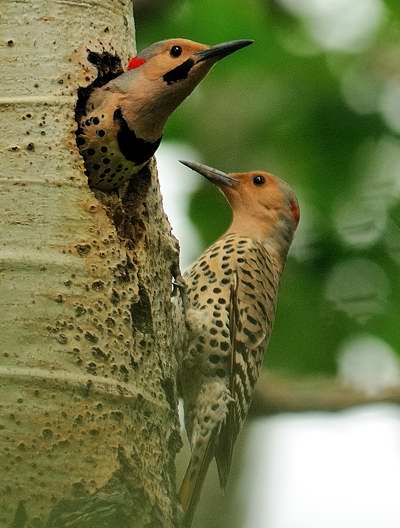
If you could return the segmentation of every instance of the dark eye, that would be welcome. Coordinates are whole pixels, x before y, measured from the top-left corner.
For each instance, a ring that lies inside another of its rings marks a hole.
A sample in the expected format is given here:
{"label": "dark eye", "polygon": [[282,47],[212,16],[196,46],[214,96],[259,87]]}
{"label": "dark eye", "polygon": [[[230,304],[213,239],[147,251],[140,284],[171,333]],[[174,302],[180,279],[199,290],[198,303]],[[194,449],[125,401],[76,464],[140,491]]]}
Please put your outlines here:
{"label": "dark eye", "polygon": [[254,185],[255,185],[259,186],[264,184],[265,183],[265,179],[264,176],[260,175],[257,175],[253,177],[253,181]]}
{"label": "dark eye", "polygon": [[176,45],[175,45],[171,47],[170,51],[170,55],[173,57],[178,57],[180,56],[182,52],[182,48],[180,46]]}

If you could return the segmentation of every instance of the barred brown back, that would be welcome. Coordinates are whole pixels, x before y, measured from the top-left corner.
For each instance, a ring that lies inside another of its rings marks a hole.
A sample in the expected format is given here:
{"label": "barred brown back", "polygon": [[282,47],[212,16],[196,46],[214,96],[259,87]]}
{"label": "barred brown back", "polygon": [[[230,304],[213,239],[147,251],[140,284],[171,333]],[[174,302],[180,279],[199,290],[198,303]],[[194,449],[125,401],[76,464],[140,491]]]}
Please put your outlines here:
{"label": "barred brown back", "polygon": [[[248,413],[257,379],[262,365],[265,348],[272,330],[279,277],[279,270],[263,245],[252,238],[229,234],[217,241],[199,258],[184,275],[188,285],[189,304],[193,310],[195,331],[183,366],[184,376],[181,382],[185,404],[186,425],[190,436],[196,437],[195,424],[204,402],[199,403],[199,393],[201,388],[214,380],[218,380],[226,385],[232,398],[226,418],[222,424],[216,442],[215,455],[219,469],[221,484],[225,485],[230,466],[234,442]],[[210,405],[219,405],[210,398]]]}

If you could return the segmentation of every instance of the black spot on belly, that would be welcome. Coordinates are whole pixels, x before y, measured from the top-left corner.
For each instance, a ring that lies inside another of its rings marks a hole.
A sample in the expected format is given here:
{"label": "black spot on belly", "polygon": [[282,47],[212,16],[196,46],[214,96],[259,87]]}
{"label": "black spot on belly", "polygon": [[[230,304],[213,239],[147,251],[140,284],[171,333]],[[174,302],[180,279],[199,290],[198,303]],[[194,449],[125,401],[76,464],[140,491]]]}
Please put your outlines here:
{"label": "black spot on belly", "polygon": [[187,78],[189,73],[191,69],[194,65],[194,61],[191,59],[187,59],[187,60],[175,68],[166,73],[163,77],[163,79],[167,84],[171,84]]}
{"label": "black spot on belly", "polygon": [[153,143],[149,142],[137,137],[134,131],[129,129],[129,127],[123,116],[121,109],[118,108],[114,113],[113,118],[119,125],[119,130],[117,134],[117,139],[120,150],[126,159],[137,165],[143,164],[151,158],[157,149],[161,141],[161,137]]}

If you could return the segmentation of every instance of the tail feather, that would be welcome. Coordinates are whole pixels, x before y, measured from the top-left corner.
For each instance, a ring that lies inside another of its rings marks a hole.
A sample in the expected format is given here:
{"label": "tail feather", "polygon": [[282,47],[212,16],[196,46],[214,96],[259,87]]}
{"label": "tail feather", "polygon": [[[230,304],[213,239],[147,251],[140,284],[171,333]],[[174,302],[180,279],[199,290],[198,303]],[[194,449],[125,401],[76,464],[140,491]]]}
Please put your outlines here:
{"label": "tail feather", "polygon": [[214,455],[214,446],[216,435],[216,431],[214,431],[211,436],[203,452],[201,460],[196,459],[192,456],[187,469],[180,488],[179,497],[180,503],[184,513],[184,519],[183,524],[184,528],[190,528],[199,499],[204,482],[209,466]]}

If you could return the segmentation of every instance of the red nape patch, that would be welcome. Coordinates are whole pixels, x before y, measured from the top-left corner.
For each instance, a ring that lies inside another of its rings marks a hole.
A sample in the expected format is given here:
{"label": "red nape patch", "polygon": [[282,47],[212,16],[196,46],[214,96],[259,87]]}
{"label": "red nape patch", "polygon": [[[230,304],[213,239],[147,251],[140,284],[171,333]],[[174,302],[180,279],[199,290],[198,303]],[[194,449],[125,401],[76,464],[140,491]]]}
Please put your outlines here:
{"label": "red nape patch", "polygon": [[296,227],[299,222],[300,218],[300,210],[298,205],[296,201],[292,199],[290,202],[290,207],[292,214],[294,221],[295,219],[296,225]]}
{"label": "red nape patch", "polygon": [[130,70],[137,68],[144,64],[146,61],[143,59],[139,57],[135,56],[136,57],[131,58],[128,63],[127,69]]}

